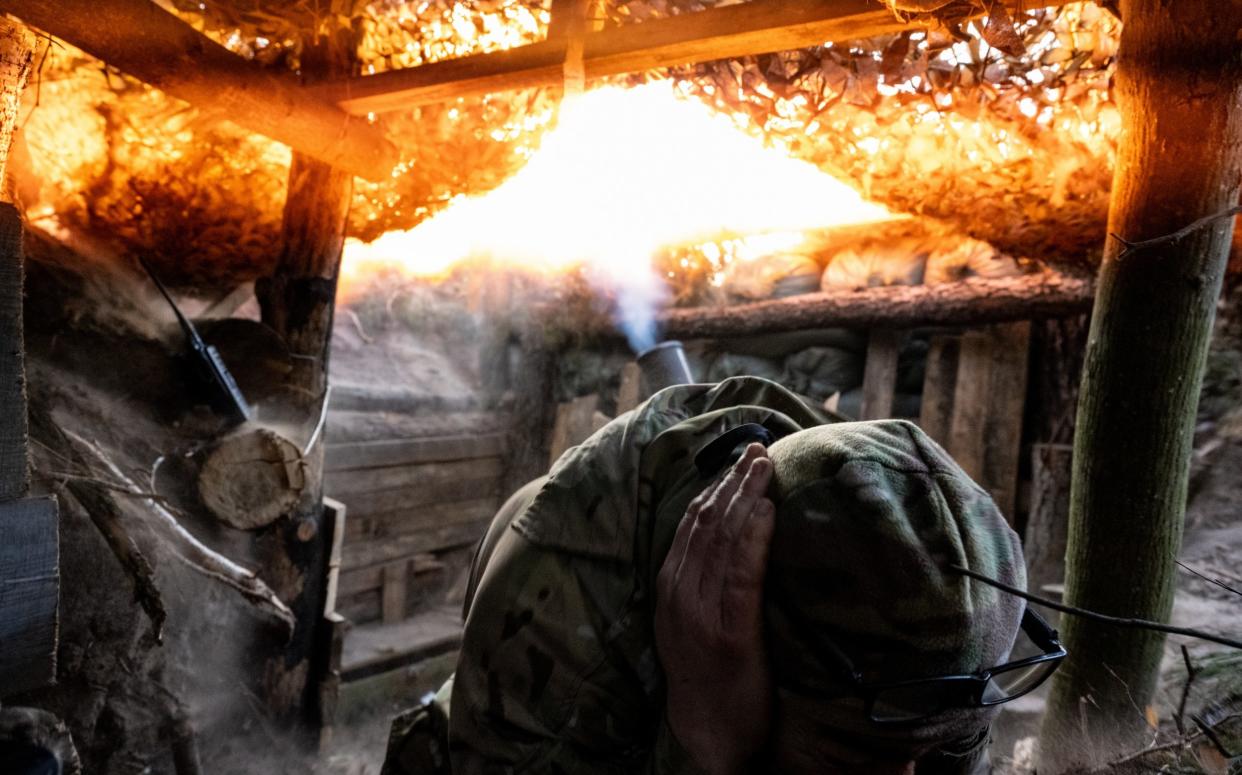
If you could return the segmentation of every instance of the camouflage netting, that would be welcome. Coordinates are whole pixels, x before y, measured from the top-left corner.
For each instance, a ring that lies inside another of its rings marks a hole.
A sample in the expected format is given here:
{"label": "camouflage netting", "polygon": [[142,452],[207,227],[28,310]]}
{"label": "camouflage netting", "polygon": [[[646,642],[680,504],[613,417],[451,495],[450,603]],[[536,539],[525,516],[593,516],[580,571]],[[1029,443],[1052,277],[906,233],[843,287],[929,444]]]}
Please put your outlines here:
{"label": "camouflage netting", "polygon": [[[953,21],[967,4],[960,1],[940,10],[942,22],[935,32],[898,35],[676,69],[682,90],[734,115],[740,126],[858,186],[866,195],[896,209],[934,216],[1015,255],[1070,261],[1089,259],[1100,248],[1119,116],[1111,100],[1110,83],[1119,24],[1091,3],[968,24]],[[33,79],[24,136],[28,151],[23,197],[32,218],[104,236],[121,252],[143,252],[172,282],[211,292],[265,273],[278,252],[280,219],[290,150],[139,84],[58,41],[41,54],[40,76]],[[182,16],[238,53],[274,68],[297,68],[304,34],[347,32],[358,45],[357,72],[371,73],[537,41],[546,31],[548,12],[537,0],[314,2],[309,0],[176,0]],[[383,117],[407,156],[392,182],[357,182],[349,231],[362,239],[414,225],[456,196],[485,193],[520,167],[554,117],[555,98],[544,90],[527,90],[421,108]],[[616,0],[605,5],[608,25],[632,23],[728,3],[697,0]],[[666,70],[613,79],[627,83],[670,76]]]}

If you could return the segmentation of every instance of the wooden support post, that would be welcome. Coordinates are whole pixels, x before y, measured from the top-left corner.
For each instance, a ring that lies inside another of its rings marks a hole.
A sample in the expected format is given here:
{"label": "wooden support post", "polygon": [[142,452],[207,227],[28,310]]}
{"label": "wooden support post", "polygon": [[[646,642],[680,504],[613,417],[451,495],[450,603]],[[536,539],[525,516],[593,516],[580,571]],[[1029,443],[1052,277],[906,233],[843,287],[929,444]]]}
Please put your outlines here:
{"label": "wooden support post", "polygon": [[[352,175],[306,155],[295,152],[290,168],[288,191],[282,222],[283,247],[274,275],[257,280],[255,290],[264,321],[283,338],[294,358],[294,368],[287,378],[287,400],[307,415],[307,436],[322,412],[327,393],[328,364],[336,289],[352,187]],[[291,639],[268,658],[263,679],[263,696],[274,714],[285,723],[316,726],[320,719],[316,649],[321,647],[329,560],[323,494],[323,438],[304,453],[302,490],[289,518],[276,521],[260,536],[258,552],[266,580],[295,613],[296,627]],[[336,39],[306,41],[302,62],[304,75],[312,78],[347,71],[354,47],[345,31]]]}
{"label": "wooden support post", "polygon": [[942,334],[931,337],[926,364],[920,411],[919,425],[931,438],[947,448],[954,402],[960,342],[959,336]]}
{"label": "wooden support post", "polygon": [[890,329],[873,329],[869,335],[864,373],[860,418],[864,420],[885,419],[892,417],[893,405],[896,386],[898,357],[903,339],[902,332]]}
{"label": "wooden support post", "polygon": [[[58,527],[56,501],[50,498],[29,498],[28,423],[24,368],[22,219],[16,207],[6,202],[0,204],[0,696],[42,686],[54,680],[58,605]],[[20,96],[31,66],[34,37],[24,28],[0,16],[0,178],[4,177],[4,167],[17,116]]]}
{"label": "wooden support post", "polygon": [[382,572],[381,601],[381,616],[383,624],[394,624],[405,619],[406,613],[407,592],[409,581],[409,559],[403,559],[384,566]]}
{"label": "wooden support post", "polygon": [[[1117,101],[1123,117],[1107,230],[1130,243],[1158,240],[1132,248],[1111,237],[1106,240],[1078,405],[1067,559],[1066,602],[1114,616],[1167,620],[1171,612],[1177,559],[1181,542],[1194,423],[1213,318],[1228,257],[1234,218],[1213,217],[1238,203],[1242,169],[1242,5],[1211,0],[1121,0],[1122,29],[1115,80]],[[1165,636],[1128,630],[1066,616],[1061,630],[1070,655],[1055,676],[1041,732],[1039,773],[1051,775],[1116,759],[1146,745],[1150,734],[1144,712],[1155,694]],[[1207,218],[1179,240],[1158,239]]]}

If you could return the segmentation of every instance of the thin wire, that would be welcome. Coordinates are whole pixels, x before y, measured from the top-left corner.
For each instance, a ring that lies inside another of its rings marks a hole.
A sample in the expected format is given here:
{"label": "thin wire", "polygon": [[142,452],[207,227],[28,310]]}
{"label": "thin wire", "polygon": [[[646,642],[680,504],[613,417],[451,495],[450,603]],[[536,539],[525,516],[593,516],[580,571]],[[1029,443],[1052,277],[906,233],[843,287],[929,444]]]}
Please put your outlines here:
{"label": "thin wire", "polygon": [[962,574],[1014,595],[1064,613],[1124,628],[1142,629],[1197,638],[1242,650],[1242,641],[1240,641],[1194,629],[1172,626],[1148,620],[1129,618],[1115,617],[1060,603],[1022,590],[960,566],[952,565],[949,570]]}

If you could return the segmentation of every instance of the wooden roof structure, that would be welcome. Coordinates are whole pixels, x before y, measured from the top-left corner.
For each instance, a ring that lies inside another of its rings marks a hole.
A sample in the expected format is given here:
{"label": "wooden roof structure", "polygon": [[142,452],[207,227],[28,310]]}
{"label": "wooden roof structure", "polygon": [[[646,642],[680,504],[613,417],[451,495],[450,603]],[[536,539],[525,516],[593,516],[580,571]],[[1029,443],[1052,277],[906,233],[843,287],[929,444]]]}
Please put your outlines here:
{"label": "wooden roof structure", "polygon": [[[301,84],[294,75],[274,72],[229,51],[150,0],[109,0],[66,6],[56,0],[8,0],[5,10],[32,26],[56,36],[132,76],[196,106],[361,177],[377,181],[391,174],[401,155],[397,143],[385,135],[382,120],[373,123],[356,118],[465,97],[561,83],[573,34],[507,50],[441,61],[417,67],[316,84]],[[633,72],[787,50],[906,30],[925,29],[939,22],[933,14],[917,14],[901,19],[878,0],[755,0],[740,4],[580,34],[581,75],[587,80]],[[1063,4],[1069,0],[1019,0],[1010,4],[1014,10]],[[961,19],[983,14],[980,7]]]}

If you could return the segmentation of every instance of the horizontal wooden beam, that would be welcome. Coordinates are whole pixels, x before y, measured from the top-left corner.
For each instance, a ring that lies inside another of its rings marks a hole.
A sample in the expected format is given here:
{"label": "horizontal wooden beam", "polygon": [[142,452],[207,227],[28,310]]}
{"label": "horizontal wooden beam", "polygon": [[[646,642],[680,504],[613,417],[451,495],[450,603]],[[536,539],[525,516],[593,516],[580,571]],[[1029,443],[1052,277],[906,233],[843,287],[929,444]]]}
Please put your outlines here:
{"label": "horizontal wooden beam", "polygon": [[[626,73],[806,47],[931,26],[935,18],[926,15],[902,21],[877,0],[754,0],[745,3],[631,24],[587,34],[583,41],[583,67],[587,80]],[[562,39],[316,85],[307,89],[352,114],[382,113],[471,96],[532,87],[560,85],[567,43]],[[1020,0],[1009,5],[1016,9],[1062,4],[1068,0]]]}
{"label": "horizontal wooden beam", "polygon": [[935,285],[874,287],[853,292],[817,293],[731,306],[671,309],[657,316],[664,337],[679,339],[731,337],[828,327],[883,328],[910,328],[938,325],[976,325],[1081,314],[1091,310],[1095,285],[1090,277],[1046,272],[1005,279],[978,279]]}
{"label": "horizontal wooden beam", "polygon": [[270,71],[227,50],[149,0],[94,0],[80,3],[61,0],[4,0],[3,10],[168,94],[341,169],[372,180],[386,179],[399,161],[398,148],[376,127],[349,115],[303,88],[293,74]]}

